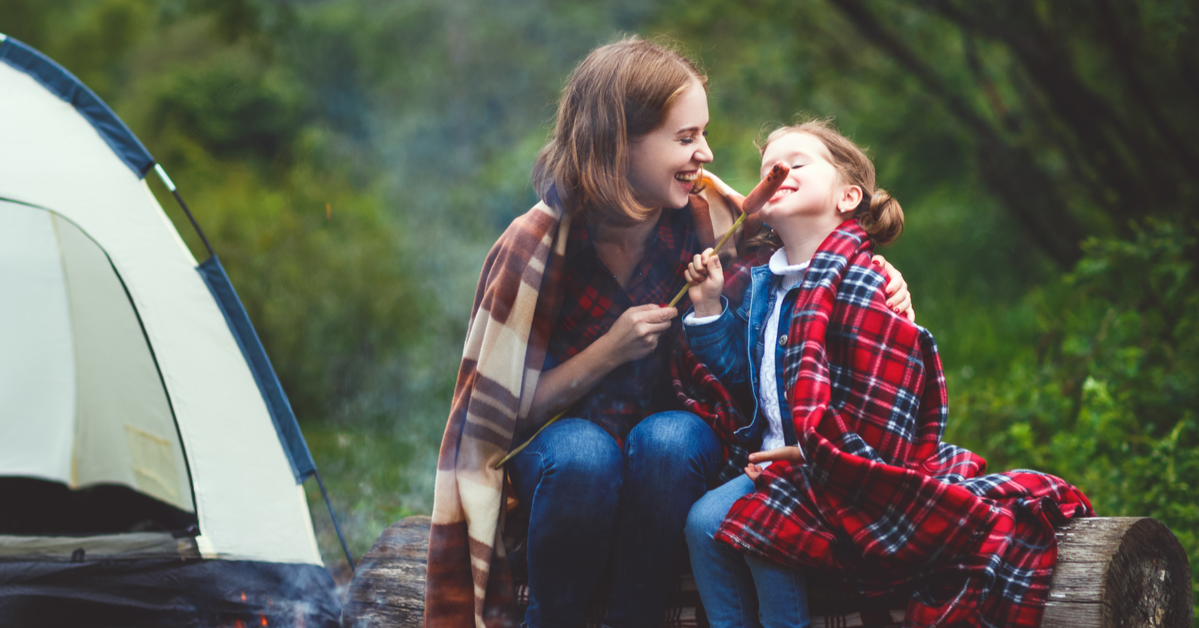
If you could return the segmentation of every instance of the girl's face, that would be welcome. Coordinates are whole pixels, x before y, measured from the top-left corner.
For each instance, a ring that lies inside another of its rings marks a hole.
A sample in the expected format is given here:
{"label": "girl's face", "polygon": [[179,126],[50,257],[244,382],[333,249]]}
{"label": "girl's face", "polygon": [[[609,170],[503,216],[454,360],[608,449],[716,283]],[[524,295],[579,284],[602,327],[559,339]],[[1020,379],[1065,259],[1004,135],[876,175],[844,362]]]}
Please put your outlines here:
{"label": "girl's face", "polygon": [[706,92],[698,79],[693,79],[668,112],[663,124],[643,136],[631,139],[629,145],[630,161],[628,181],[638,202],[648,208],[681,208],[686,206],[702,165],[712,161],[713,157],[707,143],[705,130],[709,120]]}
{"label": "girl's face", "polygon": [[764,149],[762,161],[762,174],[763,178],[775,162],[782,161],[790,166],[791,170],[786,181],[764,207],[762,213],[768,223],[777,224],[789,218],[831,216],[843,209],[853,210],[857,202],[845,208],[847,189],[858,187],[844,185],[838,172],[831,162],[828,151],[823,142],[810,134],[797,132],[785,135],[774,140]]}

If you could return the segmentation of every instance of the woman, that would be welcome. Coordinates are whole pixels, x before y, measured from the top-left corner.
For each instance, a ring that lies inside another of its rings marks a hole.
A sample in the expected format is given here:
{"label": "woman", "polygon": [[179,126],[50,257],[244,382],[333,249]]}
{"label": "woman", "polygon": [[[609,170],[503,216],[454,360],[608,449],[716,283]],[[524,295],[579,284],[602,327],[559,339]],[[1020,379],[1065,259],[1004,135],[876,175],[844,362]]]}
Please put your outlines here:
{"label": "woman", "polygon": [[[538,157],[532,179],[542,202],[512,224],[492,250],[483,269],[450,416],[439,459],[426,591],[426,626],[467,625],[510,620],[511,594],[500,527],[503,474],[493,466],[515,442],[520,442],[557,413],[567,411],[508,464],[514,493],[529,513],[528,553],[530,604],[523,621],[532,628],[581,625],[586,603],[615,542],[616,582],[606,623],[614,628],[655,625],[683,548],[682,530],[688,511],[724,466],[723,452],[712,430],[694,414],[678,411],[667,366],[678,311],[662,307],[682,285],[686,262],[713,242],[714,225],[732,223],[722,203],[705,204],[692,195],[703,166],[713,160],[705,138],[708,116],[705,76],[688,59],[662,46],[635,38],[597,48],[576,68],[563,92],[553,137]],[[896,307],[908,308],[901,278],[892,272]]]}

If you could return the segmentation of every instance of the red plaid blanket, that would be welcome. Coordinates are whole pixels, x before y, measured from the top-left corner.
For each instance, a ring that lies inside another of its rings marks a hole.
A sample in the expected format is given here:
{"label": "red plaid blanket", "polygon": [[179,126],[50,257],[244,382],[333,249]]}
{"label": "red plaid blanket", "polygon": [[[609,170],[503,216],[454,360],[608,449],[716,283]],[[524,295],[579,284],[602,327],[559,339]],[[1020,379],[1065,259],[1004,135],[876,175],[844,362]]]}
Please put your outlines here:
{"label": "red plaid blanket", "polygon": [[[885,305],[884,278],[870,263],[872,243],[856,221],[850,220],[828,237],[813,258],[795,305],[784,362],[784,379],[796,431],[806,464],[773,463],[758,480],[756,491],[735,503],[717,537],[748,554],[787,565],[806,565],[839,573],[866,595],[882,595],[904,586],[915,589],[907,609],[904,626],[1039,626],[1057,553],[1053,526],[1073,517],[1095,514],[1083,493],[1057,477],[1025,470],[985,475],[985,459],[941,440],[948,414],[944,376],[934,340],[928,331],[891,312]],[[688,350],[676,353],[675,386],[688,408],[708,420],[729,446],[730,466],[740,464],[745,451],[730,435],[745,423],[734,394],[724,388]]]}

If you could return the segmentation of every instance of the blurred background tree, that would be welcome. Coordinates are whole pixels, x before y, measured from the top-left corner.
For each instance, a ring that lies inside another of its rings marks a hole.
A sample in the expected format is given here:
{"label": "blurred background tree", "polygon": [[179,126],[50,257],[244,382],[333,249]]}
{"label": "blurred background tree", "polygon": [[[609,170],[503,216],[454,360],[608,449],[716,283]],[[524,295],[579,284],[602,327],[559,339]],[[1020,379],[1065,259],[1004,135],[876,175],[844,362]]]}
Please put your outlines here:
{"label": "blurred background tree", "polygon": [[[751,142],[772,124],[789,122],[796,113],[835,117],[837,126],[871,151],[883,185],[902,201],[908,216],[906,236],[885,252],[910,280],[920,320],[939,340],[951,392],[951,440],[979,451],[998,469],[1027,465],[1056,473],[1083,487],[1101,515],[1154,516],[1172,526],[1195,562],[1199,557],[1199,417],[1197,186],[1199,159],[1199,3],[1194,0],[1016,0],[999,4],[951,0],[753,0],[615,0],[607,3],[494,0],[0,0],[0,31],[36,46],[80,77],[116,110],[174,177],[221,255],[275,364],[359,555],[392,520],[431,507],[433,468],[477,276],[484,255],[502,228],[536,201],[527,177],[553,115],[557,93],[570,70],[591,48],[629,33],[672,38],[705,67],[711,78],[713,170],[744,190],[755,184],[759,160]],[[343,561],[324,510],[312,504],[323,553],[336,570]],[[198,258],[200,245],[172,200],[153,188]]]}

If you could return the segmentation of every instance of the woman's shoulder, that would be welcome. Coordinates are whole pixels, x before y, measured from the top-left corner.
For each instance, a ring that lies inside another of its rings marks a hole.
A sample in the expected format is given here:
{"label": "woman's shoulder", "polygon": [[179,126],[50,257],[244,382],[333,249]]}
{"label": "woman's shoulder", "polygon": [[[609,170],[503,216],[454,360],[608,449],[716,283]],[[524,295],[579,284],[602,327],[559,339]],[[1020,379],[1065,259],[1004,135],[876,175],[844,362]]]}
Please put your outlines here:
{"label": "woman's shoulder", "polygon": [[501,239],[522,233],[544,233],[549,231],[561,221],[562,211],[554,208],[544,202],[539,202],[523,214],[516,217],[501,236]]}
{"label": "woman's shoulder", "polygon": [[563,213],[543,202],[539,202],[526,212],[513,220],[497,240],[492,249],[492,256],[506,249],[526,250],[531,251],[549,234],[559,225]]}
{"label": "woman's shoulder", "polygon": [[493,245],[484,262],[476,292],[475,311],[488,300],[487,294],[491,293],[493,298],[509,306],[513,303],[521,281],[527,277],[530,267],[545,269],[547,263],[549,244],[552,240],[554,231],[559,223],[561,214],[545,203],[539,203],[524,214],[515,218]]}

